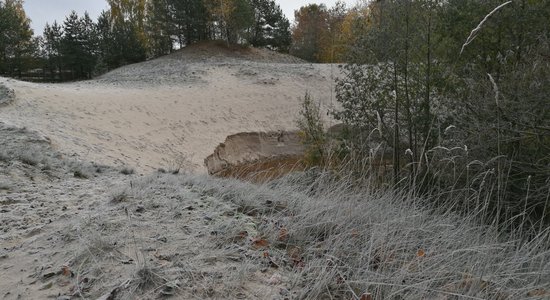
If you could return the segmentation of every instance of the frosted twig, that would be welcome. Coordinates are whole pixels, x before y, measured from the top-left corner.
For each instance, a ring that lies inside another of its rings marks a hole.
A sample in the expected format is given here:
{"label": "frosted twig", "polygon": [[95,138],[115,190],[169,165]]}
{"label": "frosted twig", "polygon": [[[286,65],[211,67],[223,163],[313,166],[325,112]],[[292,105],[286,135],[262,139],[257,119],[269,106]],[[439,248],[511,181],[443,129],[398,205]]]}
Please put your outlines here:
{"label": "frosted twig", "polygon": [[499,10],[505,6],[511,3],[512,3],[512,1],[508,1],[504,3],[495,8],[495,9],[485,16],[483,20],[480,22],[476,28],[472,30],[469,36],[466,41],[462,46],[460,54],[462,54],[466,46],[470,44],[477,36],[477,33],[481,30],[483,25],[488,19],[491,16]]}
{"label": "frosted twig", "polygon": [[494,93],[495,93],[495,101],[498,108],[499,105],[499,98],[500,94],[498,86],[496,82],[492,76],[492,75],[488,73],[489,74],[487,74],[492,84]]}

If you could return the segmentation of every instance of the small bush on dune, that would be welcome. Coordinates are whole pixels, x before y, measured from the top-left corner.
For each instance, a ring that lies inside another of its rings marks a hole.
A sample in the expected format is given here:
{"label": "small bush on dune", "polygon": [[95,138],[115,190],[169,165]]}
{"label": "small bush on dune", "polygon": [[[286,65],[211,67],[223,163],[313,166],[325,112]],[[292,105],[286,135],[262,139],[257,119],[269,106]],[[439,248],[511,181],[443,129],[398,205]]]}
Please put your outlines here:
{"label": "small bush on dune", "polygon": [[97,173],[97,170],[101,168],[96,166],[92,164],[77,160],[70,160],[72,161],[67,161],[66,163],[70,171],[73,175],[75,178],[84,179],[88,179],[94,177],[94,173]]}
{"label": "small bush on dune", "polygon": [[125,175],[131,175],[135,173],[135,170],[133,168],[126,166],[124,167],[120,170],[121,175],[122,174]]}
{"label": "small bush on dune", "polygon": [[13,187],[8,183],[4,182],[0,182],[0,191],[5,190],[6,190],[6,191],[11,189]]}
{"label": "small bush on dune", "polygon": [[306,92],[304,98],[300,99],[301,103],[300,117],[297,121],[298,128],[301,129],[299,133],[306,148],[305,159],[307,165],[312,166],[322,164],[325,157],[325,147],[326,139],[323,122],[321,117],[319,105],[312,97],[309,92]]}
{"label": "small bush on dune", "polygon": [[18,157],[18,160],[25,164],[32,166],[37,166],[40,162],[42,159],[41,154],[40,156],[37,152],[30,150],[28,151],[24,151],[18,154],[17,159]]}
{"label": "small bush on dune", "polygon": [[75,170],[73,173],[74,177],[76,178],[85,179],[89,179],[90,177],[89,175],[85,173],[81,170]]}
{"label": "small bush on dune", "polygon": [[113,203],[119,203],[127,201],[129,197],[129,193],[127,189],[121,189],[119,190],[113,191],[110,198]]}
{"label": "small bush on dune", "polygon": [[159,275],[155,271],[155,270],[145,266],[139,269],[136,273],[135,280],[134,284],[137,284],[138,288],[142,290],[147,290],[151,289],[156,288],[165,284],[165,280]]}

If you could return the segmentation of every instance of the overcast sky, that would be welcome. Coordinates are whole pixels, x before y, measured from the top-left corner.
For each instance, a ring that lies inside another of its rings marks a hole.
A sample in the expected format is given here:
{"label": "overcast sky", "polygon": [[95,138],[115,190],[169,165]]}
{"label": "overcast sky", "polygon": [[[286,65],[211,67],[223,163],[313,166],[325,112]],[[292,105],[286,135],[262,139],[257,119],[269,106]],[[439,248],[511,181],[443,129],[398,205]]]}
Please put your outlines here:
{"label": "overcast sky", "polygon": [[[44,26],[46,22],[51,23],[56,20],[61,24],[70,11],[75,10],[81,16],[86,10],[95,21],[101,11],[107,8],[106,0],[25,0],[25,9],[28,16],[32,21],[32,27],[37,35],[42,34]],[[324,3],[330,8],[337,0],[276,0],[292,23],[294,10],[306,4],[313,3]],[[357,0],[343,0],[348,4],[354,4]]]}

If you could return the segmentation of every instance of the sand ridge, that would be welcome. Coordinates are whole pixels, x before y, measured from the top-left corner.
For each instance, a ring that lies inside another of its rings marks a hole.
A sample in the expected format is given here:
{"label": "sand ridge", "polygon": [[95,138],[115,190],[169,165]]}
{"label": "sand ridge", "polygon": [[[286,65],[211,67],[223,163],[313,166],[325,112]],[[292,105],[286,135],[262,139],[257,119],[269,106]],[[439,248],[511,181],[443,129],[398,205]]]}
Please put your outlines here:
{"label": "sand ridge", "polygon": [[130,165],[144,172],[156,169],[177,166],[204,172],[203,160],[229,135],[254,131],[269,132],[295,129],[299,110],[299,99],[307,90],[326,107],[330,106],[334,78],[338,70],[337,66],[304,63],[296,59],[259,49],[232,51],[214,46],[202,45],[196,49],[179,52],[163,58],[123,67],[90,81],[59,84],[36,84],[0,78],[0,83],[14,90],[16,95],[15,102],[0,109],[0,121],[35,129],[50,137],[54,146],[63,153],[78,155],[81,159],[112,165]]}

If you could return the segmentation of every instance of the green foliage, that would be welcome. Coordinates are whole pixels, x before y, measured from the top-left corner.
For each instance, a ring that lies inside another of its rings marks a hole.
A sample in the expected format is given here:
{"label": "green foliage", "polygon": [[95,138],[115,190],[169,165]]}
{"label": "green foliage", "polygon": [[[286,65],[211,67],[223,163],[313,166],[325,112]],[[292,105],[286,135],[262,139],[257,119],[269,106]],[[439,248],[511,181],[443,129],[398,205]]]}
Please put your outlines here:
{"label": "green foliage", "polygon": [[337,1],[335,5],[331,8],[327,8],[324,4],[310,4],[301,8],[295,12],[295,20],[292,30],[292,45],[290,50],[291,54],[312,62],[336,63],[345,61],[345,54],[355,38],[355,33],[353,30],[354,20],[361,18],[362,10],[359,6],[352,9],[347,8],[345,2]]}
{"label": "green foliage", "polygon": [[[550,126],[549,101],[550,72],[549,49],[550,32],[547,21],[550,16],[550,4],[546,1],[515,1],[489,15],[502,2],[477,0],[441,2],[436,0],[408,1],[394,0],[373,2],[368,5],[368,14],[355,19],[354,29],[355,40],[348,53],[351,64],[344,67],[343,74],[336,87],[337,99],[341,106],[334,116],[353,128],[356,136],[372,136],[368,133],[378,129],[384,138],[384,142],[393,147],[394,182],[405,182],[415,191],[433,191],[454,193],[458,189],[463,191],[464,202],[459,209],[482,209],[500,221],[519,215],[535,224],[549,221],[548,198],[550,187],[550,145],[547,137]],[[468,34],[484,20],[474,34],[474,39],[467,46],[463,46]]]}
{"label": "green foliage", "polygon": [[146,43],[145,27],[146,7],[147,0],[106,0],[110,8],[109,14],[110,18],[110,22],[114,24],[118,24],[129,23],[128,27],[132,28],[140,41],[145,45]]}
{"label": "green foliage", "polygon": [[305,159],[307,165],[313,166],[322,165],[327,157],[325,152],[326,144],[326,137],[320,111],[319,105],[312,97],[308,91],[305,95],[301,102],[300,118],[296,121],[306,149]]}
{"label": "green foliage", "polygon": [[333,116],[351,128],[357,128],[367,132],[374,130],[378,130],[381,137],[391,137],[391,129],[389,125],[393,123],[392,109],[396,100],[395,93],[392,93],[394,86],[393,69],[391,64],[381,64],[375,66],[352,64],[345,65],[343,69],[343,75],[341,79],[337,80],[336,91],[336,99],[341,104],[341,108],[332,111]]}
{"label": "green foliage", "polygon": [[169,2],[168,0],[150,0],[148,3],[146,26],[146,33],[148,38],[149,52],[152,57],[156,57],[168,54],[173,51],[173,47],[172,32],[174,32],[173,24],[171,22],[171,17]]}
{"label": "green foliage", "polygon": [[42,37],[34,37],[27,18],[23,9],[22,0],[0,0],[0,73],[21,78],[30,69],[42,69],[41,76],[42,80],[57,81],[87,79],[95,75],[127,64],[140,62],[153,57],[158,57],[203,40],[224,40],[230,43],[250,45],[286,52],[290,43],[289,23],[274,0],[223,0],[219,1],[193,0],[108,0],[109,9],[103,12],[95,23],[86,13],[82,18],[74,11],[61,23],[46,24]]}
{"label": "green foliage", "polygon": [[149,43],[149,49],[152,56],[157,56],[169,53],[174,50],[174,44],[178,44],[179,48],[204,40],[225,40],[229,43],[248,44],[257,47],[264,47],[279,51],[288,51],[290,39],[289,23],[279,7],[273,0],[229,0],[215,1],[193,0],[151,0],[149,4],[146,27]]}
{"label": "green foliage", "polygon": [[99,45],[99,50],[101,62],[107,69],[113,69],[123,65],[143,61],[146,59],[146,54],[147,50],[140,38],[139,29],[131,22],[112,21],[109,12],[103,12],[98,19]]}
{"label": "green foliage", "polygon": [[328,12],[326,6],[323,4],[310,4],[310,5],[302,7],[297,11],[295,13],[295,24],[292,30],[292,45],[290,49],[291,54],[309,61],[319,61],[321,46],[321,39],[323,35],[327,30],[328,26],[326,22]]}
{"label": "green foliage", "polygon": [[208,30],[207,29],[207,24],[208,20],[207,11],[203,1],[201,0],[186,0],[182,1],[174,0],[167,0],[169,9],[172,14],[167,24],[172,24],[174,35],[178,37],[178,42],[181,47],[206,39]]}
{"label": "green foliage", "polygon": [[233,43],[238,43],[240,39],[244,39],[248,40],[248,30],[254,23],[254,14],[253,9],[249,0],[234,0],[234,6],[229,17],[227,24],[227,36],[228,42]]}
{"label": "green foliage", "polygon": [[252,0],[251,3],[254,10],[254,21],[249,40],[251,45],[255,47],[265,47],[274,50],[284,52],[288,52],[291,43],[290,24],[288,20],[284,15],[279,5],[273,0]]}
{"label": "green foliage", "polygon": [[29,68],[37,49],[37,43],[32,39],[33,32],[30,26],[30,21],[26,16],[23,6],[22,0],[6,0],[0,2],[0,74],[5,74],[13,76],[20,75]]}
{"label": "green foliage", "polygon": [[56,73],[60,73],[62,69],[62,63],[61,46],[63,35],[62,28],[56,21],[52,25],[46,24],[43,34],[43,42],[42,46],[43,52],[43,56],[46,60],[46,66],[45,68],[49,70],[51,80],[56,80]]}
{"label": "green foliage", "polygon": [[63,64],[64,68],[71,70],[72,79],[91,78],[96,63],[97,55],[97,48],[98,38],[95,25],[86,13],[81,19],[74,10],[64,21],[63,32],[60,43],[60,54],[63,58]]}

